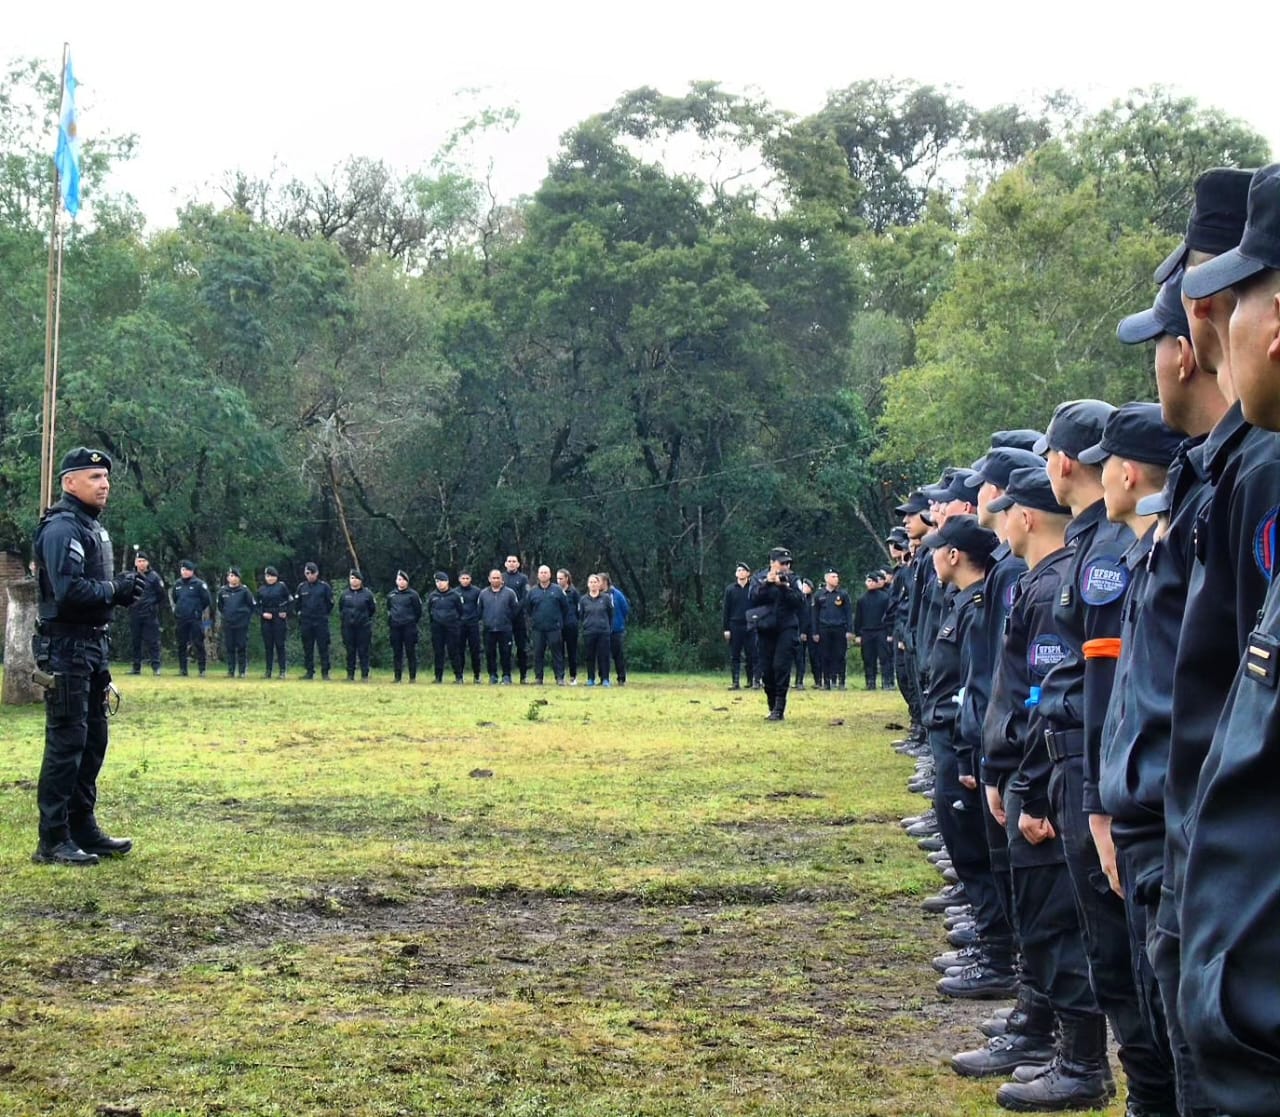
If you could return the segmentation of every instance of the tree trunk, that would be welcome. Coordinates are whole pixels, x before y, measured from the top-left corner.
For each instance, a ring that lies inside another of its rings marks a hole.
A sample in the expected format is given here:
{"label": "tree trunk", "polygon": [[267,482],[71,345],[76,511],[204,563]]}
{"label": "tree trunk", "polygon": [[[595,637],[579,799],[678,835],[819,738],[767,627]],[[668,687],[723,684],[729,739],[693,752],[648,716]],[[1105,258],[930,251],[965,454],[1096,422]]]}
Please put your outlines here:
{"label": "tree trunk", "polygon": [[11,584],[8,588],[8,608],[5,638],[5,666],[0,704],[17,706],[31,704],[42,700],[44,691],[32,678],[34,663],[31,641],[37,618],[37,588],[34,579],[27,578]]}

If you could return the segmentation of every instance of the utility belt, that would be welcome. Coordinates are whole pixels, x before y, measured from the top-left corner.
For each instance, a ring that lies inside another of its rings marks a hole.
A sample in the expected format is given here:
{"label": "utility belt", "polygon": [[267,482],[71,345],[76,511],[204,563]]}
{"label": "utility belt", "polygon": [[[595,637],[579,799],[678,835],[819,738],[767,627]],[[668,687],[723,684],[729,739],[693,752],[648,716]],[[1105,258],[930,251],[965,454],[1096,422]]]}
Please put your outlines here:
{"label": "utility belt", "polygon": [[1060,763],[1066,760],[1083,756],[1085,751],[1085,733],[1081,728],[1070,730],[1045,730],[1045,740],[1048,753],[1053,762]]}
{"label": "utility belt", "polygon": [[76,624],[41,619],[37,621],[36,630],[39,635],[51,637],[64,637],[78,639],[98,639],[107,635],[110,627],[106,624],[100,625]]}

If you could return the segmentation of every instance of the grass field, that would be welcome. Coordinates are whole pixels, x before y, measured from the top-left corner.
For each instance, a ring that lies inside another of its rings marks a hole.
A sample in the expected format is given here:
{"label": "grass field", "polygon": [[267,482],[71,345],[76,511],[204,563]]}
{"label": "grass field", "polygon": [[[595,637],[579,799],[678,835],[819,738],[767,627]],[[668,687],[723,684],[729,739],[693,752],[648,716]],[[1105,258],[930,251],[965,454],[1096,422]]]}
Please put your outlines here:
{"label": "grass field", "polygon": [[944,1066],[948,1054],[981,1041],[974,1026],[991,1006],[937,998],[928,959],[943,947],[939,923],[917,907],[940,880],[896,822],[924,805],[902,788],[913,766],[886,746],[901,710],[896,694],[797,693],[783,725],[765,724],[763,698],[710,677],[635,677],[625,689],[413,685],[143,677],[120,679],[125,694],[101,786],[100,819],[111,832],[135,837],[134,854],[84,871],[31,865],[43,708],[0,711],[0,1114],[493,1115],[994,1114],[994,1082],[964,1082]]}

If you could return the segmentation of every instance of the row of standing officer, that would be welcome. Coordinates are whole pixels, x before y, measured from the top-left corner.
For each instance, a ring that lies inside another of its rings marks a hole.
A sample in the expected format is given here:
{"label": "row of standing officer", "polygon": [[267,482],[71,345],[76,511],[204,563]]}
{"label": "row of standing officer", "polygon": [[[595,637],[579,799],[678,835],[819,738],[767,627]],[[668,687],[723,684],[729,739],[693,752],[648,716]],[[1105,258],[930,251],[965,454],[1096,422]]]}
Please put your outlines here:
{"label": "row of standing officer", "polygon": [[1060,405],[1029,458],[1003,431],[972,471],[952,470],[900,507],[917,556],[897,589],[909,608],[896,633],[914,725],[903,751],[924,752],[935,810],[913,828],[925,842],[944,846],[956,886],[925,904],[935,911],[951,901],[951,939],[962,951],[936,959],[942,992],[960,996],[1018,995],[1012,1013],[983,1024],[992,1041],[952,1060],[963,1075],[1012,1074],[996,1099],[1011,1110],[1075,1110],[1105,1104],[1114,1089],[1106,1060],[1106,1023],[1117,1040],[1130,1114],[1262,1114],[1280,1111],[1280,1010],[1274,963],[1280,940],[1280,873],[1258,844],[1275,812],[1280,596],[1273,578],[1280,527],[1280,203],[1280,164],[1256,173],[1217,168],[1200,176],[1184,241],[1157,271],[1154,303],[1119,323],[1122,343],[1152,343],[1159,404],[1076,400]]}

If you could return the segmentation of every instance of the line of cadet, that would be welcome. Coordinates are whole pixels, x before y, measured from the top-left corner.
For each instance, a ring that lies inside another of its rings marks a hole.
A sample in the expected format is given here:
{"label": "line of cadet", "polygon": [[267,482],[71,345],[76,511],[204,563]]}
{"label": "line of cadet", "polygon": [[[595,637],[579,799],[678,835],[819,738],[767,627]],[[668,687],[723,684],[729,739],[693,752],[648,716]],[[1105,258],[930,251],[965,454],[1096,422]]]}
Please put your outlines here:
{"label": "line of cadet", "polygon": [[[543,684],[548,657],[557,685],[576,685],[581,657],[589,686],[611,686],[611,674],[621,686],[626,682],[625,634],[631,604],[605,573],[590,574],[585,591],[578,591],[568,570],[561,567],[553,580],[550,566],[540,566],[533,582],[522,572],[518,556],[508,555],[503,568],[490,570],[485,588],[474,585],[470,571],[460,571],[456,587],[446,571],[437,571],[425,602],[402,569],[384,600],[396,682],[416,682],[421,623],[426,619],[431,635],[435,683],[442,683],[448,665],[455,684],[462,685],[468,658],[474,683],[481,682],[482,654],[490,684],[512,684],[513,662],[524,685],[532,668],[535,684]],[[175,615],[180,675],[188,675],[193,653],[200,676],[207,674],[206,631],[220,631],[228,677],[246,676],[248,635],[253,617],[260,618],[266,678],[287,676],[286,649],[289,619],[298,619],[306,679],[331,678],[330,616],[338,609],[347,680],[369,679],[372,629],[380,605],[359,569],[349,571],[348,584],[337,596],[314,562],[305,564],[303,581],[291,592],[269,565],[255,594],[243,582],[239,568],[232,567],[215,593],[197,576],[195,564],[184,559],[169,598]],[[159,609],[164,600],[162,584],[143,553],[134,561],[141,594],[130,608],[134,675],[147,658],[156,674],[160,673]]]}
{"label": "line of cadet", "polygon": [[898,560],[894,644],[913,731],[897,748],[919,759],[913,787],[933,799],[927,814],[903,822],[951,883],[923,907],[944,914],[951,951],[934,959],[940,993],[958,998],[1017,998],[982,1024],[987,1044],[952,1057],[962,1076],[1008,1076],[995,1097],[1015,1112],[1084,1109],[1105,1105],[1116,1091],[1107,1057],[1108,1023],[1127,1085],[1127,1114],[1262,1116],[1280,1112],[1280,869],[1269,838],[1280,807],[1280,582],[1273,581],[1280,534],[1280,164],[1257,172],[1215,168],[1199,177],[1184,241],[1156,272],[1154,305],[1119,322],[1119,342],[1152,345],[1159,404],[1072,400],[1056,407],[1045,433],[1001,430],[971,469],[949,469],[898,507],[904,522],[888,542]]}
{"label": "line of cadet", "polygon": [[[882,569],[867,572],[864,592],[857,599],[841,584],[839,571],[829,567],[818,590],[808,578],[798,577],[794,583],[803,597],[798,620],[798,641],[794,653],[792,689],[804,691],[807,666],[815,689],[846,690],[847,652],[851,644],[861,648],[866,690],[876,690],[878,676],[883,690],[895,689],[895,663],[892,644],[895,602],[890,592],[892,574]],[[722,605],[722,633],[730,652],[730,690],[740,690],[744,665],[748,687],[764,689],[764,664],[757,627],[750,623],[752,571],[746,563],[737,563],[734,580],[725,587]]]}

